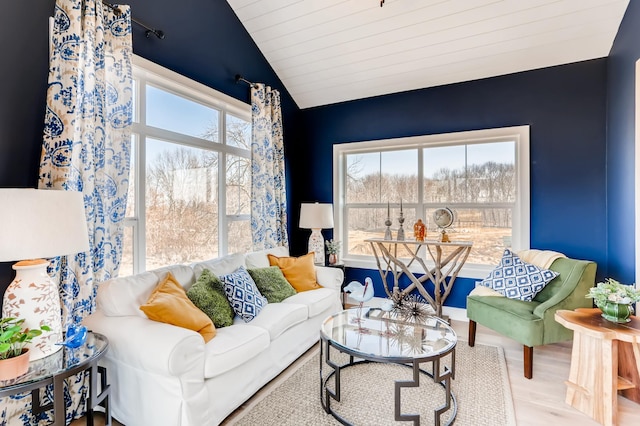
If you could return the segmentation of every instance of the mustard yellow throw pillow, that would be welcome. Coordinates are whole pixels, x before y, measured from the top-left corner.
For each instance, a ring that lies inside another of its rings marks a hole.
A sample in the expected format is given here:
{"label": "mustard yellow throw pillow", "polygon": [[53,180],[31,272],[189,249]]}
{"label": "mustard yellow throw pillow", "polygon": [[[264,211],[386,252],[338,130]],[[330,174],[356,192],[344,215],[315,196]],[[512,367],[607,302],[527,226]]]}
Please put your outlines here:
{"label": "mustard yellow throw pillow", "polygon": [[306,291],[321,288],[321,286],[316,282],[314,260],[314,252],[298,257],[278,257],[271,254],[267,255],[271,266],[278,266],[281,270],[286,279],[297,292]]}
{"label": "mustard yellow throw pillow", "polygon": [[196,331],[203,336],[205,343],[211,340],[216,334],[216,330],[211,319],[203,312],[193,304],[186,294],[182,286],[178,283],[173,275],[169,272],[164,280],[158,284],[145,304],[139,307],[146,314],[149,319],[174,325]]}

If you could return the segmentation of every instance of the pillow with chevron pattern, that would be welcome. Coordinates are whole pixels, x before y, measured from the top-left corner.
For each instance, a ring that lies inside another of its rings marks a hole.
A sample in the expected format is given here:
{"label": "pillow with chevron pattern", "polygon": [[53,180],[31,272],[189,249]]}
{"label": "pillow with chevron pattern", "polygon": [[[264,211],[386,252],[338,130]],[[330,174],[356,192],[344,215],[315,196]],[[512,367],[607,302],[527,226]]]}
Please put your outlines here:
{"label": "pillow with chevron pattern", "polygon": [[478,284],[493,289],[508,298],[526,301],[530,301],[550,282],[559,275],[557,272],[541,268],[535,265],[524,262],[515,254],[506,248],[498,266],[490,273],[488,277]]}
{"label": "pillow with chevron pattern", "polygon": [[242,318],[245,322],[249,322],[257,316],[268,302],[266,298],[261,294],[254,281],[244,266],[240,266],[237,270],[229,274],[218,277],[223,284],[225,294],[235,313]]}

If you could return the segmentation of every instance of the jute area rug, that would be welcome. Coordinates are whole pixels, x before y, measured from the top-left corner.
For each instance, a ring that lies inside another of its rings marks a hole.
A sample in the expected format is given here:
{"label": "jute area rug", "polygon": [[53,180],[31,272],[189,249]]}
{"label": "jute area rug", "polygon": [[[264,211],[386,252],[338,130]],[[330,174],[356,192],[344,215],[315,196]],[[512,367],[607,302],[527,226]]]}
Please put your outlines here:
{"label": "jute area rug", "polygon": [[[485,426],[516,425],[513,404],[505,359],[502,348],[477,344],[472,349],[465,341],[459,341],[456,350],[456,365],[455,378],[452,382],[452,390],[458,404],[454,425]],[[320,401],[319,349],[315,354],[282,383],[229,424],[241,426],[267,425],[290,426],[310,425],[308,426],[340,425],[338,421],[324,411]],[[368,363],[343,369],[341,373],[341,402],[331,401],[331,407],[354,425],[365,426],[412,424],[412,422],[395,422],[394,417],[394,381],[399,379],[410,380],[412,375],[411,368],[390,364]],[[421,414],[421,425],[435,424],[433,410],[444,403],[445,394],[442,386],[435,384],[429,376],[421,375],[419,388],[402,388],[402,414]],[[454,411],[449,410],[441,416],[441,424],[448,424]],[[322,370],[325,377],[330,370],[325,365]],[[332,352],[332,359],[343,355],[336,352]],[[450,366],[450,360],[447,356],[442,363]],[[430,364],[425,363],[423,368],[431,372]],[[334,379],[330,378],[329,387],[333,389]]]}

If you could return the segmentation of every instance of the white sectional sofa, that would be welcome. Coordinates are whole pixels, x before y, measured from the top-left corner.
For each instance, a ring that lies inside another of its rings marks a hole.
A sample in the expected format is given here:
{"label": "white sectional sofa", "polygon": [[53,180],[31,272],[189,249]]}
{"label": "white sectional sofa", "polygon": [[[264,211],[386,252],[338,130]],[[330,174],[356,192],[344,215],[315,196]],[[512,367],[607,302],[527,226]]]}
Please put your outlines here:
{"label": "white sectional sofa", "polygon": [[281,247],[272,250],[229,256],[188,266],[174,265],[128,277],[116,278],[100,284],[97,297],[97,310],[83,321],[90,330],[103,334],[109,339],[110,347],[100,364],[106,367],[111,390],[111,406],[113,417],[127,426],[195,426],[218,425],[233,411],[319,340],[319,328],[325,318],[341,309],[340,292],[344,272],[337,268],[316,267],[316,278],[322,288],[298,293],[279,303],[268,303],[255,319],[248,324],[237,316],[231,326],[216,329],[217,335],[207,344],[197,332],[148,319],[140,309],[158,283],[170,270],[186,291],[206,267],[218,276],[232,272],[242,265],[248,268],[269,267],[267,255],[288,256],[288,249]]}

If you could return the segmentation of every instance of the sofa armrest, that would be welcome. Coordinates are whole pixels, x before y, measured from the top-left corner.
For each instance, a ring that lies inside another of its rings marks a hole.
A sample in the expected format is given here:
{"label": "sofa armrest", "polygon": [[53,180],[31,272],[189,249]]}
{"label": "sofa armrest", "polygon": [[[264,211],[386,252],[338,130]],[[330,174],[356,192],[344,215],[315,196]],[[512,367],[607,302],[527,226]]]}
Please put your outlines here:
{"label": "sofa armrest", "polygon": [[344,272],[339,268],[320,266],[316,266],[316,281],[323,287],[333,289],[340,292],[344,279]]}
{"label": "sofa armrest", "polygon": [[198,371],[204,379],[205,344],[201,335],[194,331],[164,323],[136,316],[107,316],[99,310],[84,319],[83,323],[88,329],[106,336],[109,341],[108,356],[132,367],[160,374],[178,376]]}
{"label": "sofa armrest", "polygon": [[586,298],[586,295],[595,282],[596,266],[596,262],[568,259],[560,259],[556,261],[564,264],[564,268],[562,272],[564,275],[564,285],[556,291],[554,295],[536,307],[534,311],[535,315],[541,318],[552,317],[558,309],[564,309],[572,310],[578,308],[587,307],[591,307],[592,301]]}

